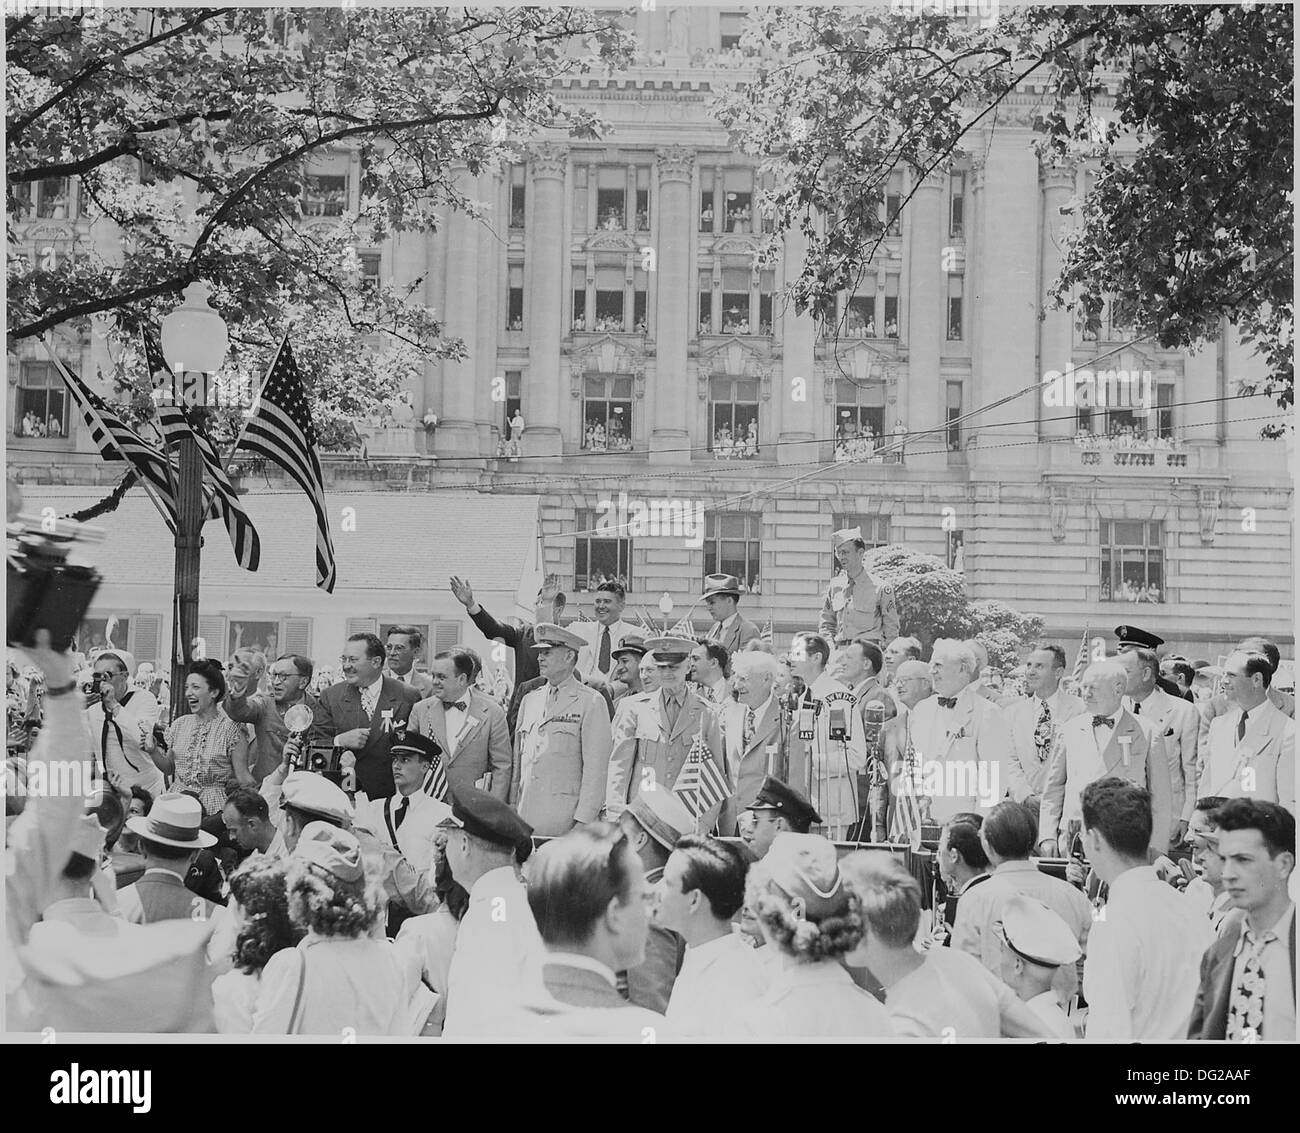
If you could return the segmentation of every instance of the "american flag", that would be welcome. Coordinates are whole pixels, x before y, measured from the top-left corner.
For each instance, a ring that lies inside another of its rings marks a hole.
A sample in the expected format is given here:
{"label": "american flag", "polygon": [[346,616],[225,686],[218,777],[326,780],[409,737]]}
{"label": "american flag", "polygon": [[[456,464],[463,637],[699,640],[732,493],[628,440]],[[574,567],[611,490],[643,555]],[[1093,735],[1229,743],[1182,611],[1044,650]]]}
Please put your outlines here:
{"label": "american flag", "polygon": [[1087,666],[1089,657],[1089,627],[1085,626],[1080,642],[1075,664],[1070,678],[1077,686]]}
{"label": "american flag", "polygon": [[146,488],[171,532],[175,535],[177,528],[176,469],[166,454],[152,446],[127,425],[77,376],[73,374],[55,354],[48,341],[42,341],[62,378],[76,400],[91,431],[92,439],[105,460],[128,462]]}
{"label": "american flag", "polygon": [[671,789],[680,799],[695,821],[699,821],[705,813],[729,797],[731,791],[722,772],[714,761],[701,732],[697,734],[687,755],[686,760]]}
{"label": "american flag", "polygon": [[447,802],[448,794],[448,784],[442,762],[442,755],[435,755],[425,778],[423,789],[425,793],[443,802]]}
{"label": "american flag", "polygon": [[[156,404],[159,424],[168,445],[178,445],[187,436],[192,434],[197,443],[208,476],[213,487],[205,492],[205,501],[211,496],[210,510],[205,510],[205,518],[210,515],[221,519],[229,533],[237,564],[247,571],[257,571],[260,560],[260,538],[229,480],[219,455],[210,439],[192,424],[185,410],[180,406],[164,398]],[[145,331],[144,338],[147,367],[156,389],[161,381],[172,383],[172,374],[154,337]]]}
{"label": "american flag", "polygon": [[772,616],[770,614],[760,633],[760,639],[769,646],[773,645],[774,629]]}
{"label": "american flag", "polygon": [[320,463],[316,452],[318,437],[312,423],[305,390],[286,335],[275,357],[260,395],[235,447],[257,452],[283,467],[309,496],[316,514],[316,585],[332,593],[336,580],[335,556],[328,524]]}
{"label": "american flag", "polygon": [[672,629],[669,635],[685,637],[695,640],[699,635],[692,621],[687,617],[683,617]]}

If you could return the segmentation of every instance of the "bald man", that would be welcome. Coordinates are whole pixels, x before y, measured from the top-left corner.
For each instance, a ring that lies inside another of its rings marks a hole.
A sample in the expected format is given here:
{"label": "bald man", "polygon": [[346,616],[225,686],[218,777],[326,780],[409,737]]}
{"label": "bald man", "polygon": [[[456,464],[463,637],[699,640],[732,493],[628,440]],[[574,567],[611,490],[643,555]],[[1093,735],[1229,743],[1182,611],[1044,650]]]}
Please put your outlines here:
{"label": "bald man", "polygon": [[1068,857],[1071,851],[1072,825],[1082,822],[1080,796],[1085,785],[1113,775],[1147,788],[1151,794],[1153,819],[1150,850],[1154,861],[1168,850],[1172,823],[1173,794],[1168,761],[1163,739],[1149,721],[1126,710],[1122,704],[1129,683],[1125,665],[1113,658],[1091,664],[1081,678],[1085,712],[1061,724],[1043,790],[1040,813],[1039,846],[1040,855]]}

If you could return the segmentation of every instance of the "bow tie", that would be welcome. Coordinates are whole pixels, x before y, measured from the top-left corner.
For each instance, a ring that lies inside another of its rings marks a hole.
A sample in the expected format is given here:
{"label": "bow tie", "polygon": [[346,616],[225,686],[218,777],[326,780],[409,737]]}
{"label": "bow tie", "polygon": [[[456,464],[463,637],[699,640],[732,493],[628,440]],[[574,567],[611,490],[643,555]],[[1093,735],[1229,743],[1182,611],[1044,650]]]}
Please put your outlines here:
{"label": "bow tie", "polygon": [[449,711],[453,709],[457,709],[463,712],[467,711],[467,705],[464,700],[460,700],[446,706],[446,711]]}
{"label": "bow tie", "polygon": [[1092,724],[1093,728],[1104,727],[1114,728],[1115,722],[1113,717],[1101,716],[1092,716]]}
{"label": "bow tie", "polygon": [[957,701],[957,697],[945,697],[939,696],[937,700],[940,707],[951,709],[955,708]]}

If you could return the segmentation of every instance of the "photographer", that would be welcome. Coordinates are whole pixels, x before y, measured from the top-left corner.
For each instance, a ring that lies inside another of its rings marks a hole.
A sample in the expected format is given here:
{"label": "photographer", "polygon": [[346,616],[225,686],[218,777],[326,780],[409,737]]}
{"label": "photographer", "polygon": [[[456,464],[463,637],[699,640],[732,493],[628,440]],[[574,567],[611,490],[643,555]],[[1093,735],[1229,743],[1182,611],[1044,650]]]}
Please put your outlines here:
{"label": "photographer", "polygon": [[159,703],[148,690],[132,687],[135,666],[134,656],[124,651],[106,650],[94,657],[91,683],[82,689],[86,694],[85,721],[94,758],[106,775],[123,790],[128,791],[137,786],[155,796],[165,791],[163,773],[145,748],[159,715]]}

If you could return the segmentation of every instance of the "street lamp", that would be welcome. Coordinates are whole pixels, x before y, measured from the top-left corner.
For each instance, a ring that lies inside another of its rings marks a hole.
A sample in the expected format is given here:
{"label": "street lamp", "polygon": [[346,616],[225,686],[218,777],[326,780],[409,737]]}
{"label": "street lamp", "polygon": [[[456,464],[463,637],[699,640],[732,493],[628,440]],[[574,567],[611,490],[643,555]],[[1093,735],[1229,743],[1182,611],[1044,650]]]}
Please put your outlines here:
{"label": "street lamp", "polygon": [[658,607],[664,618],[664,633],[668,633],[668,617],[674,606],[674,601],[668,592],[664,592],[658,602]]}
{"label": "street lamp", "polygon": [[[194,411],[189,418],[194,428],[203,428],[209,377],[222,367],[228,348],[227,327],[218,313],[209,306],[209,288],[197,281],[185,288],[183,304],[161,320],[161,349],[178,387],[173,392],[178,404]],[[203,485],[203,461],[194,435],[188,432],[179,443],[179,474],[175,547],[174,609],[182,651],[181,659],[173,658],[171,687],[172,717],[178,715],[184,702],[185,669],[198,635]]]}

